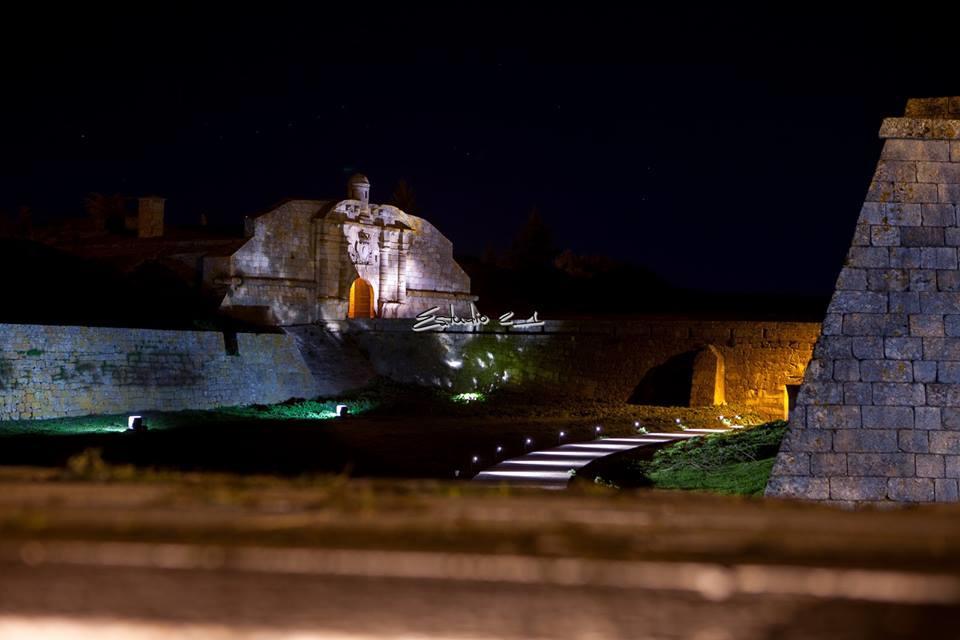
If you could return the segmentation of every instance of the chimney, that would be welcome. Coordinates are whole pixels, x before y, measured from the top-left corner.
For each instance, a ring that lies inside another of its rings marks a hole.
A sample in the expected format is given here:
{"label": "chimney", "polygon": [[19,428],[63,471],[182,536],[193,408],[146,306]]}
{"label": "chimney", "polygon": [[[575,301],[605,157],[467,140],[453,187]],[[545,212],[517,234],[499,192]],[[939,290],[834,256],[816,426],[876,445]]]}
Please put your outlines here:
{"label": "chimney", "polygon": [[151,238],[164,236],[164,215],[165,199],[160,197],[150,196],[138,198],[137,229],[139,238]]}

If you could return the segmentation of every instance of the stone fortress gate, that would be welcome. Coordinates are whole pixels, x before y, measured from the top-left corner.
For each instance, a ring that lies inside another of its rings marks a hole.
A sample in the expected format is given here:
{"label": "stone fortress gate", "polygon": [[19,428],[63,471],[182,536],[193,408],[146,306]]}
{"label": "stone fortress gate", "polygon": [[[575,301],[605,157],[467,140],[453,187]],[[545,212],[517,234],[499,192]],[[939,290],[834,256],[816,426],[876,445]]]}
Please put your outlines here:
{"label": "stone fortress gate", "polygon": [[884,119],[879,133],[885,144],[857,222],[854,236],[809,365],[766,491],[767,495],[800,498],[848,505],[885,501],[920,502],[957,502],[960,473],[960,273],[958,269],[960,182],[960,97],[908,100],[905,117]]}
{"label": "stone fortress gate", "polygon": [[370,184],[366,177],[357,173],[348,182],[348,198],[336,201],[290,200],[268,212],[247,219],[248,241],[230,256],[205,258],[204,276],[213,287],[227,288],[221,308],[234,316],[275,325],[309,324],[319,321],[352,318],[411,318],[434,305],[449,313],[451,304],[457,314],[469,315],[469,304],[477,299],[470,292],[470,279],[453,258],[452,243],[427,221],[389,205],[372,204],[369,200]]}

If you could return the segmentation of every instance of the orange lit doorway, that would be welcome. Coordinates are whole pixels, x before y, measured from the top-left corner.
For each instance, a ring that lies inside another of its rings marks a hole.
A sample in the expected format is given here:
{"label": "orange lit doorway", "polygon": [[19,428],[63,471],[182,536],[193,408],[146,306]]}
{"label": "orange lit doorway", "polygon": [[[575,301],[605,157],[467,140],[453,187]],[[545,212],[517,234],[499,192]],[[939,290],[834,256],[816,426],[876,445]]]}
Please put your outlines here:
{"label": "orange lit doorway", "polygon": [[372,286],[365,280],[361,278],[357,278],[352,284],[350,288],[348,314],[348,318],[371,318],[375,317],[374,310],[374,299]]}

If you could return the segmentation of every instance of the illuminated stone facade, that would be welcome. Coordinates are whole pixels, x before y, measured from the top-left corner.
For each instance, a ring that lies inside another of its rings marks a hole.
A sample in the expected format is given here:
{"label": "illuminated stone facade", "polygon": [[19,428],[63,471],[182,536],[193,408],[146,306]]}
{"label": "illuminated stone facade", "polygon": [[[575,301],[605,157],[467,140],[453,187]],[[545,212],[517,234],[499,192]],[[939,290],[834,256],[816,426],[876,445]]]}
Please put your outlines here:
{"label": "illuminated stone facade", "polygon": [[[394,206],[369,203],[370,184],[364,176],[356,175],[349,182],[347,199],[336,201],[291,200],[264,214],[247,220],[248,241],[230,257],[208,258],[204,270],[211,285],[226,288],[222,306],[226,313],[279,325],[306,324],[324,320],[345,319],[349,316],[395,318],[413,317],[434,305],[448,311],[451,303],[458,314],[469,315],[469,304],[477,298],[470,294],[470,279],[453,259],[451,242],[426,220],[406,213]],[[351,305],[351,296],[364,304]]]}
{"label": "illuminated stone facade", "polygon": [[767,488],[767,495],[841,503],[957,501],[960,472],[960,272],[958,268],[960,184],[960,97],[909,100],[904,118],[885,119],[879,132],[885,144],[857,224],[851,248],[841,272],[818,341]]}

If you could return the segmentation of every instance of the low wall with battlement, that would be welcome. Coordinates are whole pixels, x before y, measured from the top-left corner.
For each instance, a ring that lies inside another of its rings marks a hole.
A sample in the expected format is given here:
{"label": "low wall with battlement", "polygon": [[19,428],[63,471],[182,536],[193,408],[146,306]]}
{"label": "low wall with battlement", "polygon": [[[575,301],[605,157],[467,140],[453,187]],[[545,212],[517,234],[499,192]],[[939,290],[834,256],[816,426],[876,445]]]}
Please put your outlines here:
{"label": "low wall with battlement", "polygon": [[0,420],[35,419],[80,415],[120,413],[153,410],[201,409],[222,406],[280,402],[291,398],[316,396],[317,385],[290,336],[282,334],[238,334],[229,354],[223,334],[212,332],[0,324]]}

